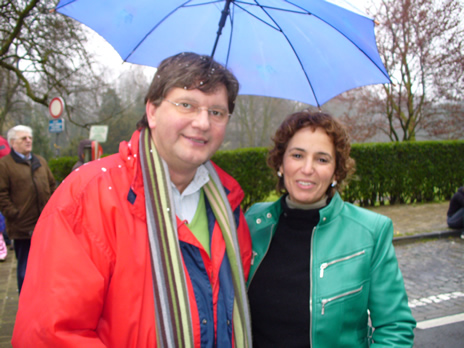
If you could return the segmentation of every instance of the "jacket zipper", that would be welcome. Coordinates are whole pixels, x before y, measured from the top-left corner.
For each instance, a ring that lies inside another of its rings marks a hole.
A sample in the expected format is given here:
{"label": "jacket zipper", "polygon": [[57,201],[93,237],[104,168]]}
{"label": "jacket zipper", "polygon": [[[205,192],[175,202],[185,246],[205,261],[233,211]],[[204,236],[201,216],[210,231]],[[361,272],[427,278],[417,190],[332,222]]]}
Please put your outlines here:
{"label": "jacket zipper", "polygon": [[345,261],[358,256],[359,256],[366,253],[365,252],[364,250],[343,258],[342,258],[321,264],[320,269],[320,278],[323,278],[324,274],[324,270],[328,267],[339,262]]}
{"label": "jacket zipper", "polygon": [[360,292],[362,290],[363,286],[362,285],[359,289],[353,290],[337,296],[327,299],[325,299],[321,300],[322,305],[322,309],[321,314],[324,315],[325,305],[330,302],[349,295]]}
{"label": "jacket zipper", "polygon": [[310,329],[309,333],[310,347],[313,347],[312,338],[312,326],[313,321],[312,314],[312,302],[313,294],[312,296],[313,291],[313,287],[312,274],[313,265],[314,241],[314,237],[316,230],[316,225],[313,229],[311,236],[311,244],[310,265],[310,296],[309,301],[310,301],[309,305],[310,315]]}
{"label": "jacket zipper", "polygon": [[39,191],[37,186],[36,181],[34,177],[34,171],[32,165],[32,156],[31,159],[31,163],[29,164],[31,172],[31,178],[36,194],[36,204],[39,216],[41,213],[39,198]]}
{"label": "jacket zipper", "polygon": [[256,252],[252,250],[252,252],[251,265],[255,264],[254,263],[254,260],[257,255],[257,252]]}
{"label": "jacket zipper", "polygon": [[[255,264],[254,263],[254,261],[255,257],[259,254],[253,250],[252,249],[252,254],[251,265]],[[270,240],[267,246],[266,251],[261,259],[262,261],[267,254],[269,249],[269,246],[272,240],[272,238],[270,238]],[[260,265],[258,265],[258,266],[255,270],[252,277],[249,281],[249,284],[251,284],[251,282],[257,272],[258,269]],[[277,224],[273,224],[271,228],[271,237],[273,232],[273,231]]]}

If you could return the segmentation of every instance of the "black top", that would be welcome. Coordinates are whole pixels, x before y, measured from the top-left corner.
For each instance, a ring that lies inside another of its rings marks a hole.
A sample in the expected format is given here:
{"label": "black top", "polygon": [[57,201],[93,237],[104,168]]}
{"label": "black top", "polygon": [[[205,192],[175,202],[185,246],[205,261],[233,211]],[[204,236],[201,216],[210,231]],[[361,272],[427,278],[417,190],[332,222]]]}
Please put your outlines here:
{"label": "black top", "polygon": [[281,200],[283,210],[273,239],[267,254],[255,274],[248,292],[251,310],[253,343],[253,348],[270,347],[310,347],[310,317],[309,308],[310,286],[310,265],[311,237],[313,229],[319,221],[319,209],[309,210],[290,209],[285,202],[285,198]]}

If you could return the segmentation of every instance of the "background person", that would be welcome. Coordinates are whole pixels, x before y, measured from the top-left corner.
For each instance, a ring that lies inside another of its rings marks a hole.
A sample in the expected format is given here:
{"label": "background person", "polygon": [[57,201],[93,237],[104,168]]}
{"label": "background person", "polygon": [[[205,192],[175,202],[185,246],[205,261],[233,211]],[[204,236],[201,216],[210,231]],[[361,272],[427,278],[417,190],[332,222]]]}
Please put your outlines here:
{"label": "background person", "polygon": [[284,194],[278,201],[271,203],[259,203],[252,206],[245,215],[252,235],[254,257],[250,271],[249,296],[252,318],[253,347],[368,347],[369,341],[368,310],[374,327],[372,347],[412,347],[415,323],[408,305],[408,300],[392,243],[393,232],[392,221],[388,218],[345,202],[341,198],[338,191],[344,180],[354,167],[354,160],[350,158],[350,143],[346,132],[340,123],[329,115],[322,113],[298,112],[286,118],[273,136],[274,146],[269,152],[268,163],[278,176],[277,191]]}
{"label": "background person", "polygon": [[[101,158],[103,151],[101,145],[96,142],[89,139],[85,139],[80,141],[78,148],[78,160],[72,168],[73,171],[85,163],[94,160]],[[98,149],[94,148],[98,145]]]}
{"label": "background person", "polygon": [[[458,190],[452,197],[449,204],[449,208],[447,212],[447,223],[449,227],[455,229],[459,229],[464,228],[464,185],[458,189]],[[460,238],[464,238],[464,230],[463,232]]]}
{"label": "background person", "polygon": [[55,189],[55,180],[44,158],[32,153],[33,141],[31,127],[19,125],[10,129],[6,135],[11,148],[10,154],[0,159],[0,210],[6,219],[8,237],[14,241],[14,249],[18,261],[17,270],[18,291],[21,292],[27,265],[32,233],[39,217],[47,202]]}
{"label": "background person", "polygon": [[251,260],[251,239],[240,205],[244,195],[238,183],[209,160],[222,143],[238,90],[238,81],[229,71],[208,57],[190,53],[183,53],[164,60],[158,68],[146,97],[146,112],[131,140],[120,144],[120,153],[92,162],[71,173],[59,187],[44,212],[35,231],[31,253],[31,265],[28,269],[23,293],[20,298],[12,342],[14,347],[207,347],[251,347],[245,283]]}
{"label": "background person", "polygon": [[6,226],[4,216],[3,216],[0,211],[0,261],[5,261],[6,257],[7,259],[8,252],[8,248],[6,244],[4,239],[4,235],[6,230]]}
{"label": "background person", "polygon": [[[4,261],[6,258],[8,253],[8,249],[11,245],[11,241],[8,236],[6,230],[6,224],[4,216],[0,213],[0,231],[1,235],[0,240],[0,261]],[[0,158],[4,157],[10,153],[10,148],[6,139],[0,136]]]}

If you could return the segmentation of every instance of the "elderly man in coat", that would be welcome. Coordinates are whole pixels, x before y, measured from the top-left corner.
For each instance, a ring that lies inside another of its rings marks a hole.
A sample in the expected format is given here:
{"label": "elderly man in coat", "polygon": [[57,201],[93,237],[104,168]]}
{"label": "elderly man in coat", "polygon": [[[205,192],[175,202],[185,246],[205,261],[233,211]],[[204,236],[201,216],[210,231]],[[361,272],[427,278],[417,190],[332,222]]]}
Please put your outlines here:
{"label": "elderly man in coat", "polygon": [[31,127],[19,125],[10,129],[6,135],[11,148],[10,154],[0,159],[0,210],[6,219],[7,233],[10,239],[14,240],[14,249],[18,261],[17,272],[18,291],[21,292],[26,270],[33,231],[41,213],[55,188],[55,180],[44,158],[32,153],[33,138]]}

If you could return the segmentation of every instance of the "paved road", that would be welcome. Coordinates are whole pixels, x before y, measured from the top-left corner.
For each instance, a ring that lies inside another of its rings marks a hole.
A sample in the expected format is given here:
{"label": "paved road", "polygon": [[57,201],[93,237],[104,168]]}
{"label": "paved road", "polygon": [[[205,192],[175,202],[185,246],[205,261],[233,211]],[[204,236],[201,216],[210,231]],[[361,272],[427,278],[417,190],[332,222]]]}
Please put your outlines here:
{"label": "paved road", "polygon": [[[403,274],[412,312],[417,321],[421,322],[432,319],[456,314],[464,313],[464,241],[459,238],[444,238],[405,244],[395,245],[396,254]],[[13,251],[10,251],[7,260],[0,264],[0,348],[7,348],[11,347],[10,341],[16,313],[18,297],[16,291],[16,263]],[[433,343],[425,344],[428,340],[426,336],[416,328],[416,335],[419,339],[415,346],[420,348],[439,347]],[[464,343],[463,322],[449,326],[455,340],[461,338]],[[440,329],[434,329],[426,332],[435,337],[440,337],[434,333]],[[443,347],[452,347],[444,343]],[[455,328],[459,328],[457,333]]]}
{"label": "paved road", "polygon": [[457,238],[446,238],[419,242],[403,245],[396,245],[395,248],[401,270],[403,275],[411,309],[416,320],[420,321],[464,312],[464,240]]}
{"label": "paved road", "polygon": [[[447,238],[416,242],[409,244],[394,246],[403,275],[411,309],[414,317],[419,323],[429,320],[464,313],[464,240],[457,238]],[[464,321],[448,325],[427,329],[415,328],[416,339],[414,347],[423,348],[435,348],[442,347],[453,348],[464,347]]]}

